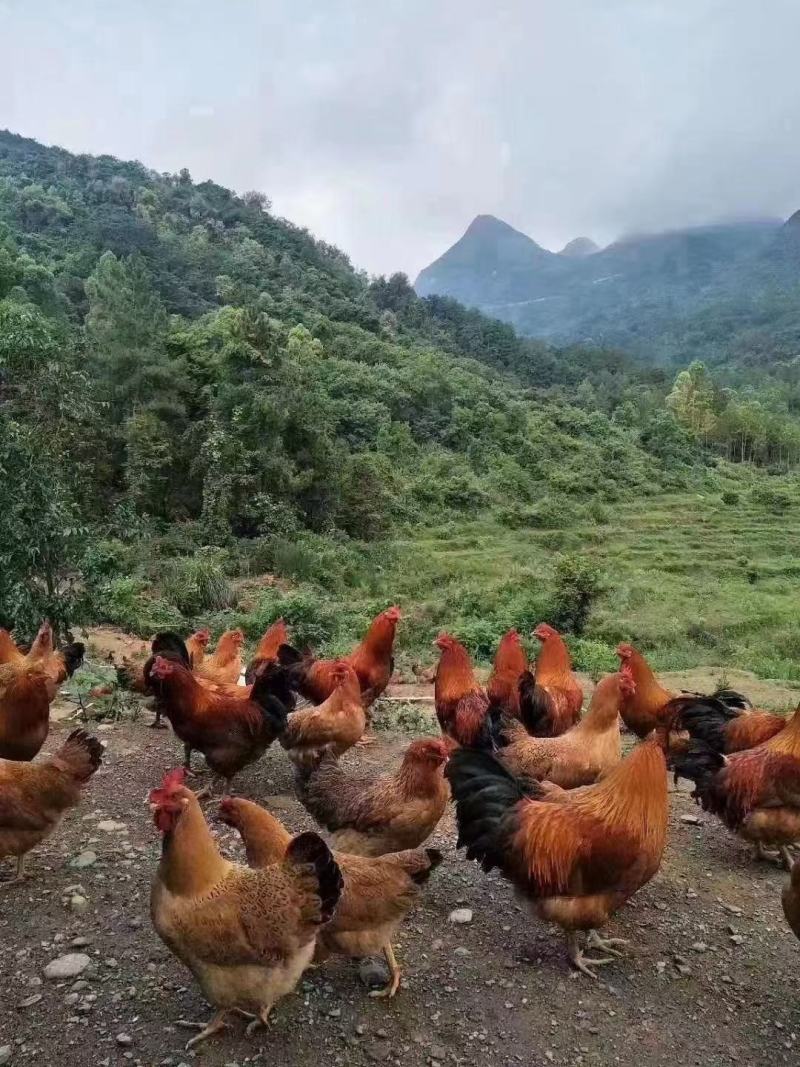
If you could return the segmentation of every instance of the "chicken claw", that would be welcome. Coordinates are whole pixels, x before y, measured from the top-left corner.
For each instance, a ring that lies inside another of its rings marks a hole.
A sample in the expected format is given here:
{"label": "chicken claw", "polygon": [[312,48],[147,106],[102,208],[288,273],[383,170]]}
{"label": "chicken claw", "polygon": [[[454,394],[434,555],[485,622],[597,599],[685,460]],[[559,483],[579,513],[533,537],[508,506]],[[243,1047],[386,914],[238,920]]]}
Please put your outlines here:
{"label": "chicken claw", "polygon": [[260,1009],[258,1015],[247,1025],[245,1033],[248,1038],[262,1025],[267,1029],[270,1027],[269,1016],[272,1009],[272,1004],[264,1006]]}
{"label": "chicken claw", "polygon": [[25,868],[26,854],[22,854],[17,857],[17,866],[15,876],[7,881],[0,883],[0,889],[4,889],[16,885],[26,880]]}
{"label": "chicken claw", "polygon": [[378,739],[374,734],[365,733],[356,743],[356,747],[365,747],[376,743]]}
{"label": "chicken claw", "polygon": [[577,970],[591,978],[597,980],[598,976],[592,969],[612,962],[620,955],[617,951],[614,956],[602,958],[587,958],[578,944],[578,935],[576,931],[567,932],[568,954],[570,960]]}
{"label": "chicken claw", "polygon": [[602,938],[596,930],[590,930],[587,936],[586,945],[587,949],[596,949],[607,952],[613,957],[621,958],[625,955],[614,947],[616,946],[629,944],[628,940],[620,938]]}
{"label": "chicken claw", "polygon": [[372,998],[392,998],[396,993],[400,985],[401,975],[401,971],[394,955],[392,944],[387,944],[383,950],[390,974],[390,981],[384,988],[370,991],[368,995]]}
{"label": "chicken claw", "polygon": [[188,1041],[185,1047],[187,1051],[216,1033],[221,1030],[230,1028],[230,1024],[226,1020],[227,1008],[218,1012],[211,1020],[208,1024],[198,1023],[186,1020],[178,1020],[176,1024],[181,1027],[189,1029],[199,1029],[200,1033]]}

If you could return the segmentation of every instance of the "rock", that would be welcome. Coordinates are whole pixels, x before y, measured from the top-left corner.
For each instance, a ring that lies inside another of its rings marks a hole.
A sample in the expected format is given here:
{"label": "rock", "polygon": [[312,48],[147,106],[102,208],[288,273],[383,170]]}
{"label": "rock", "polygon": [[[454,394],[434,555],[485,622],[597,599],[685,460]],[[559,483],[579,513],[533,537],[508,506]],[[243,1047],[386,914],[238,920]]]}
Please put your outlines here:
{"label": "rock", "polygon": [[37,993],[26,998],[18,1004],[18,1008],[23,1009],[31,1007],[39,1002],[43,999],[43,994]]}
{"label": "rock", "polygon": [[69,901],[69,907],[72,911],[80,914],[89,909],[89,902],[87,898],[79,894],[74,894]]}
{"label": "rock", "polygon": [[72,978],[76,977],[84,971],[91,963],[90,957],[83,953],[68,953],[53,960],[46,966],[43,972],[46,978],[53,980]]}
{"label": "rock", "polygon": [[687,813],[680,816],[680,822],[691,825],[700,825],[703,821],[695,814],[691,813]]}
{"label": "rock", "polygon": [[4,1065],[10,1062],[13,1053],[11,1045],[5,1045],[0,1048],[0,1065]]}
{"label": "rock", "polygon": [[81,948],[88,947],[91,943],[91,939],[84,936],[80,936],[73,939],[70,943],[70,947],[75,948]]}
{"label": "rock", "polygon": [[87,868],[93,865],[97,862],[97,856],[95,852],[91,850],[85,850],[73,859],[69,865],[73,868],[80,869]]}
{"label": "rock", "polygon": [[692,944],[692,949],[698,953],[702,953],[706,951],[708,946],[705,942],[699,941]]}
{"label": "rock", "polygon": [[731,934],[730,937],[731,942],[737,945],[741,945],[745,940],[744,936],[740,934]]}
{"label": "rock", "polygon": [[119,822],[112,820],[105,820],[97,824],[97,829],[103,832],[111,833],[121,831],[127,832],[128,829],[125,823]]}
{"label": "rock", "polygon": [[340,1018],[342,1013],[340,1008],[333,1008],[328,1011],[328,1016],[331,1018]]}
{"label": "rock", "polygon": [[128,1047],[133,1044],[133,1040],[131,1036],[124,1032],[116,1035],[115,1039],[118,1045],[124,1047]]}
{"label": "rock", "polygon": [[449,922],[459,925],[468,924],[473,921],[473,913],[471,909],[465,908],[458,908],[451,912],[449,916]]}
{"label": "rock", "polygon": [[384,988],[389,982],[390,978],[388,968],[382,960],[373,959],[364,959],[359,962],[358,969],[359,977],[366,987],[371,990],[376,990]]}
{"label": "rock", "polygon": [[467,948],[463,946],[459,946],[454,949],[454,954],[461,957],[467,957],[471,955],[471,951]]}

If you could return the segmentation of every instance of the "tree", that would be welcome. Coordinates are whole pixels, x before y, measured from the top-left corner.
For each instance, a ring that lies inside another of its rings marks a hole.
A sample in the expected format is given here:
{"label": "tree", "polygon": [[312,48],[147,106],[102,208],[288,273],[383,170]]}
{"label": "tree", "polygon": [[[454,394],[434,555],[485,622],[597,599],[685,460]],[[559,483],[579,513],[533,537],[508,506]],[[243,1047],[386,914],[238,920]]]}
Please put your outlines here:
{"label": "tree", "polygon": [[716,421],[713,409],[714,401],[714,390],[713,383],[704,363],[695,360],[687,370],[682,371],[677,375],[672,390],[666,400],[667,405],[672,409],[676,417],[698,437],[706,440],[712,431]]}

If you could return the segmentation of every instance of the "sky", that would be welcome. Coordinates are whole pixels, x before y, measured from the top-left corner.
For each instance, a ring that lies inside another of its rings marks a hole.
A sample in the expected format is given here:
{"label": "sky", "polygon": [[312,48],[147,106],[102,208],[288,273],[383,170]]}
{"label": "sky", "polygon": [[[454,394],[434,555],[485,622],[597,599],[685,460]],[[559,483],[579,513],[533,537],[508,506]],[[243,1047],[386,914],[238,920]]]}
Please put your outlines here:
{"label": "sky", "polygon": [[188,167],[195,180],[211,179],[237,190],[262,189],[278,213],[347,251],[355,265],[376,274],[404,270],[412,277],[456,240],[476,214],[494,214],[554,250],[578,234],[604,244],[625,233],[660,230],[736,217],[787,216],[800,206],[800,80],[797,75],[800,0],[466,0],[71,0],[0,0],[0,126],[67,149],[136,159],[161,172]]}

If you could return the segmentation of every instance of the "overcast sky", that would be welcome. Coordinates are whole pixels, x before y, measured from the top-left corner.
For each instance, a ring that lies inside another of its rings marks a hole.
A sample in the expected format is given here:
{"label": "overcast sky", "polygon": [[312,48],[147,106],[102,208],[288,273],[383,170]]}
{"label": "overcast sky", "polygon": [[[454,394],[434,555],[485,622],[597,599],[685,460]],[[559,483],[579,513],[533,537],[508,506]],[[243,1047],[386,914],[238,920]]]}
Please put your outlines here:
{"label": "overcast sky", "polygon": [[137,158],[160,171],[188,167],[196,180],[210,178],[241,191],[258,188],[270,195],[276,211],[346,250],[356,265],[373,272],[416,271],[451,245],[476,213],[494,213],[553,249],[583,233],[602,243],[631,230],[662,229],[730,216],[787,215],[800,206],[800,0],[455,0],[0,0],[0,126],[74,150]]}

